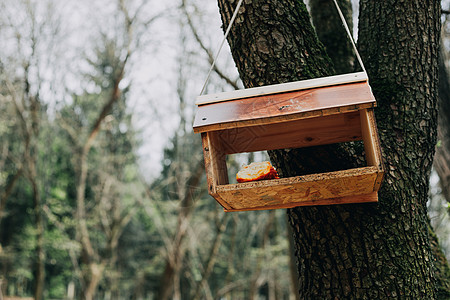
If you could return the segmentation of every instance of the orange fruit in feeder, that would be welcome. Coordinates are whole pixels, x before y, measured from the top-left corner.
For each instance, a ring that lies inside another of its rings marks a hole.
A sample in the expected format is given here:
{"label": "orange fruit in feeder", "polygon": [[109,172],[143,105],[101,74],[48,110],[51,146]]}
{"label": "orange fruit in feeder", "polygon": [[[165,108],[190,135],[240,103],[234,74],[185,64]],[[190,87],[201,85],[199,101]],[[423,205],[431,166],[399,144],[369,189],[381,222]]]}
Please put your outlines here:
{"label": "orange fruit in feeder", "polygon": [[239,183],[246,182],[262,180],[275,179],[280,179],[277,172],[270,162],[266,161],[264,162],[254,162],[249,165],[245,166],[237,173],[236,178]]}

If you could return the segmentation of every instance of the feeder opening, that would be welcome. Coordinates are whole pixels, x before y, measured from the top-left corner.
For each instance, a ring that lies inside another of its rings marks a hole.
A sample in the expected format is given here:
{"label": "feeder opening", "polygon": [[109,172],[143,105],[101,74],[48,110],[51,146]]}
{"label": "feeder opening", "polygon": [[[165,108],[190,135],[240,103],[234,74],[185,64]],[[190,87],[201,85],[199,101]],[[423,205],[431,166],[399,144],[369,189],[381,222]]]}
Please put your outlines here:
{"label": "feeder opening", "polygon": [[[194,132],[201,133],[205,159],[205,165],[210,193],[227,211],[270,209],[308,205],[377,202],[377,193],[384,173],[374,114],[375,101],[365,74],[354,73],[343,76],[338,76],[250,89],[210,96],[200,100],[194,124]],[[362,140],[365,158],[350,164],[342,164],[342,157],[327,157],[328,164],[326,169],[308,168],[318,171],[313,174],[297,174],[291,177],[281,174],[285,178],[245,182],[237,182],[235,178],[239,168],[230,168],[231,159],[226,159],[231,155],[283,149],[300,149],[298,158],[308,151],[313,154],[305,159],[314,161],[314,147],[327,147],[332,144],[361,143]]]}
{"label": "feeder opening", "polygon": [[[335,144],[308,147],[300,149],[303,160],[300,156],[299,160],[304,162],[306,166],[311,166],[312,163],[317,170],[313,173],[309,172],[299,173],[296,176],[338,171],[344,169],[344,165],[348,167],[350,164],[352,168],[362,168],[368,166],[367,162],[364,156],[364,145],[362,141],[357,141],[355,142],[346,142]],[[265,151],[257,151],[257,152],[230,154],[225,156],[226,162],[228,178],[228,184],[233,184],[245,182],[246,181],[238,181],[237,176],[239,172],[245,167],[254,164],[263,164],[258,168],[266,168],[265,162],[266,163],[273,167],[279,176],[280,174],[274,165],[271,164],[269,154]],[[320,147],[335,147],[340,146],[346,148],[352,148],[356,151],[356,155],[351,157],[327,157],[324,165],[323,160],[320,165],[324,167],[318,170],[315,164],[311,157],[320,150]],[[269,174],[269,175],[252,181],[280,179]],[[284,149],[281,151],[296,151],[296,149]],[[258,176],[254,170],[254,172],[256,179]]]}

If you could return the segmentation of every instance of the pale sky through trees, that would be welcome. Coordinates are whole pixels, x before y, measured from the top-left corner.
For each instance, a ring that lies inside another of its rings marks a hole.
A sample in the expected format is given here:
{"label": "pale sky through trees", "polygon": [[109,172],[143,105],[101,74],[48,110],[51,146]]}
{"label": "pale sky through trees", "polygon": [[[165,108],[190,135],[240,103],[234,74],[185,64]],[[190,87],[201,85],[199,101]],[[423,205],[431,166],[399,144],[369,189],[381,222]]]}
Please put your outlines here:
{"label": "pale sky through trees", "polygon": [[[129,104],[129,108],[134,112],[134,121],[138,130],[142,132],[143,144],[139,152],[144,176],[148,179],[159,175],[163,147],[167,145],[168,139],[179,121],[176,88],[178,73],[183,72],[188,84],[186,99],[187,109],[195,112],[195,99],[199,94],[207,75],[210,64],[205,55],[193,39],[190,29],[185,25],[181,31],[179,1],[155,2],[148,1],[148,5],[144,6],[146,12],[141,14],[141,19],[160,11],[164,16],[151,25],[143,39],[143,44],[134,54],[125,74],[124,83],[132,82]],[[83,58],[91,56],[92,47],[98,39],[100,33],[111,37],[115,35],[116,20],[112,17],[117,9],[114,1],[67,1],[51,3],[61,16],[59,32],[61,36],[61,42],[53,48],[57,56],[52,59],[61,67],[57,68],[61,74],[54,74],[55,68],[43,75],[49,77],[54,76],[56,81],[65,81],[60,85],[66,87],[68,91],[61,90],[58,98],[50,99],[50,107],[61,101],[70,101],[70,97],[65,97],[64,92],[94,91],[95,85],[86,80],[80,80],[80,74],[91,71]],[[216,1],[207,1],[199,7],[188,6],[188,10],[194,17],[194,22],[205,45],[211,49],[215,56],[223,36],[217,5]],[[217,66],[230,74],[232,78],[237,78],[237,72],[226,42],[217,61]],[[207,89],[206,93],[232,89],[215,76],[214,71],[210,79],[210,86],[215,86],[215,90]],[[191,67],[179,70],[179,60],[190,60]],[[45,5],[36,1],[37,7],[41,7],[37,12],[45,12]],[[25,21],[21,15],[13,12],[18,22]],[[184,34],[184,46],[179,45]],[[357,18],[357,10],[354,11],[355,25]],[[132,1],[138,5],[139,1]]]}
{"label": "pale sky through trees", "polygon": [[[141,299],[158,298],[160,290],[168,289],[165,279],[173,285],[173,298],[183,292],[211,299],[232,298],[247,299],[246,295],[270,292],[289,295],[296,278],[288,274],[290,265],[296,262],[288,250],[289,243],[285,210],[276,210],[226,214],[208,193],[200,134],[192,134],[192,122],[196,107],[195,102],[207,77],[212,61],[223,39],[223,29],[217,0],[93,0],[0,0],[0,112],[4,115],[0,125],[0,201],[0,262],[5,295],[31,296],[34,283],[45,276],[44,299],[62,299],[71,285],[76,298],[93,286],[90,299]],[[220,72],[212,72],[205,94],[218,93],[243,87],[226,41],[215,65]],[[431,180],[430,222],[448,232],[449,219],[442,218],[446,203],[437,184],[438,176],[434,173]],[[242,164],[269,159],[266,152],[228,155],[227,166],[231,183]],[[358,33],[358,1],[353,0],[353,35]],[[33,275],[36,260],[47,269],[44,276]],[[239,2],[220,0],[231,7]],[[237,56],[244,59],[248,49]]]}

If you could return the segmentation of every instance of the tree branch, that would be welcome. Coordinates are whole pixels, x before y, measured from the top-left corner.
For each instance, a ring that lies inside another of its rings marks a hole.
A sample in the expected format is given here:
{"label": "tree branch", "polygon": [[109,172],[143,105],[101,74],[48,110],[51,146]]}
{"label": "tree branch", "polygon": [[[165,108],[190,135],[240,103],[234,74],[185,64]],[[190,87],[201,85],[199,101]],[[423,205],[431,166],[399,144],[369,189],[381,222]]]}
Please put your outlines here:
{"label": "tree branch", "polygon": [[81,241],[84,249],[90,258],[98,259],[91,242],[85,218],[85,195],[88,166],[87,160],[88,158],[88,154],[93,143],[100,130],[100,127],[105,118],[109,113],[114,105],[120,97],[120,93],[119,85],[123,77],[126,64],[131,54],[128,47],[126,57],[124,58],[117,76],[114,80],[113,90],[112,91],[108,102],[103,107],[95,122],[83,147],[80,159],[80,163],[81,167],[79,181],[77,188],[77,215]]}
{"label": "tree branch", "polygon": [[[194,25],[191,18],[190,14],[187,12],[186,5],[186,0],[182,0],[182,8],[185,15],[187,19],[189,27],[191,30],[196,40],[202,49],[204,50],[208,57],[208,61],[211,65],[214,61],[214,57],[211,50],[206,47],[200,37],[197,30]],[[235,89],[239,89],[239,88],[236,82],[223,73],[222,71],[218,69],[218,68],[216,64],[213,69],[218,75]]]}
{"label": "tree branch", "polygon": [[206,266],[202,275],[202,279],[198,283],[196,287],[194,295],[192,299],[201,299],[200,295],[201,289],[205,284],[210,276],[214,266],[217,256],[221,242],[222,235],[226,228],[226,224],[228,221],[228,217],[227,219],[228,214],[223,214],[220,223],[217,227],[214,241],[209,252],[209,254],[205,264]]}
{"label": "tree branch", "polygon": [[196,166],[194,167],[189,179],[186,184],[187,188],[184,192],[183,198],[180,201],[180,211],[178,214],[177,224],[174,237],[170,249],[171,250],[167,255],[166,264],[161,279],[157,294],[158,299],[169,299],[170,293],[174,285],[174,279],[177,275],[184,256],[185,247],[183,246],[183,242],[186,236],[186,233],[189,228],[189,223],[192,211],[194,206],[193,199],[195,189],[197,189],[202,177],[204,168],[203,164],[203,160],[199,160]]}
{"label": "tree branch", "polygon": [[90,148],[98,133],[102,122],[111,110],[113,106],[118,100],[120,97],[120,92],[119,85],[123,77],[126,63],[131,53],[128,53],[123,62],[120,70],[117,77],[114,80],[114,84],[112,92],[108,102],[103,106],[102,110],[98,116],[91,130],[88,138],[84,146],[84,152],[87,153],[90,149]]}
{"label": "tree branch", "polygon": [[59,112],[57,112],[58,122],[62,129],[64,129],[67,133],[72,141],[75,145],[79,146],[79,134],[75,129],[75,128],[70,125],[61,115]]}
{"label": "tree branch", "polygon": [[153,210],[147,205],[143,202],[141,198],[137,199],[138,204],[143,208],[145,212],[154,222],[159,234],[162,239],[167,252],[169,252],[171,242],[169,236],[169,235],[165,229],[169,227],[164,224],[164,219],[161,215],[162,211],[161,207],[158,205],[157,201],[152,201],[153,197],[152,192],[141,176],[138,176],[144,188],[145,193],[149,201],[151,206],[153,206]]}

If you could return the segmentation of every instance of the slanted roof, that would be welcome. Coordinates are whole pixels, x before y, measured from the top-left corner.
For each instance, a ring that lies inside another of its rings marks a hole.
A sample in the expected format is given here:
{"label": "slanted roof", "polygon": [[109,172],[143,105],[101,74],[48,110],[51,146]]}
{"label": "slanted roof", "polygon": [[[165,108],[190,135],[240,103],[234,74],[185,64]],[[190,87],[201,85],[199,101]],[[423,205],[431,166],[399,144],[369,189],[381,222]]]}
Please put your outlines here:
{"label": "slanted roof", "polygon": [[348,74],[274,85],[203,96],[198,97],[198,110],[193,124],[194,132],[203,132],[284,122],[314,117],[336,114],[374,107],[376,102],[368,83],[366,72]]}

